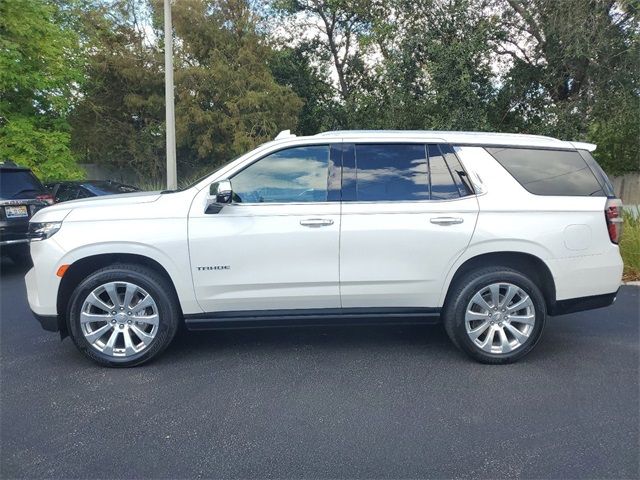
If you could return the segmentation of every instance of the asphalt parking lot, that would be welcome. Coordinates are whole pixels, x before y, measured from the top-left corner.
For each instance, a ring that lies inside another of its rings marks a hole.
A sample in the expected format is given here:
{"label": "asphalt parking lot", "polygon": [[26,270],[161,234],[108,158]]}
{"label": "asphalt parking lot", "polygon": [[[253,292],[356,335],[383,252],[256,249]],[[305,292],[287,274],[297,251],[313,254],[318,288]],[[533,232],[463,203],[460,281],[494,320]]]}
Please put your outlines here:
{"label": "asphalt parking lot", "polygon": [[462,478],[639,478],[639,287],[623,287],[614,307],[551,319],[539,345],[523,362],[508,366],[484,366],[469,361],[453,348],[440,326],[349,328],[304,328],[182,334],[160,359],[144,367],[116,370],[97,367],[80,355],[71,343],[43,330],[29,313],[23,281],[24,270],[3,259],[1,282],[0,362],[1,368],[0,478],[239,478],[308,477],[388,478],[413,477]]}

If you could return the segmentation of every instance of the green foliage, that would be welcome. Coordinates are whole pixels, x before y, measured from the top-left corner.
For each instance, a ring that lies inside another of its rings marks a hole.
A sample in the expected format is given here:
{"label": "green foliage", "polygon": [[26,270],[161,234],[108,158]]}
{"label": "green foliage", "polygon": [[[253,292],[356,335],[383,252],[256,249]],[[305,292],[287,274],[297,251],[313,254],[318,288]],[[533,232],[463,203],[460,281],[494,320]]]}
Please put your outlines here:
{"label": "green foliage", "polygon": [[290,88],[277,83],[266,63],[272,52],[256,29],[256,19],[245,0],[227,0],[220,2],[197,0],[182,0],[173,10],[175,33],[181,40],[177,53],[179,61],[176,71],[176,112],[177,118],[176,133],[179,149],[197,162],[218,163],[243,153],[259,144],[272,139],[279,130],[295,127],[302,103]]}
{"label": "green foliage", "polygon": [[417,2],[398,2],[394,9],[393,37],[397,40],[385,47],[385,53],[380,76],[382,80],[374,93],[372,104],[378,106],[375,114],[369,111],[356,121],[360,125],[366,124],[369,118],[375,118],[381,128],[418,129],[452,129],[485,130],[489,128],[488,111],[493,94],[489,64],[491,51],[486,40],[493,25],[492,20],[475,13],[470,2],[466,0],[457,0],[446,3],[429,0],[421,0]]}
{"label": "green foliage", "polygon": [[66,117],[72,106],[75,91],[82,79],[80,64],[82,60],[77,35],[69,23],[67,15],[54,2],[43,0],[14,0],[0,2],[0,157],[31,167],[41,178],[78,178],[81,173],[70,150],[70,137]]}
{"label": "green foliage", "polygon": [[[302,135],[330,129],[355,128],[484,130],[541,134],[599,144],[595,156],[610,174],[640,170],[640,36],[638,0],[601,1],[597,0],[276,0],[173,0],[177,152],[180,178],[220,164],[289,128]],[[163,16],[162,0],[0,0],[0,155],[29,166],[44,178],[74,178],[81,175],[75,160],[132,168],[150,183],[161,183],[165,169]]]}
{"label": "green foliage", "polygon": [[299,88],[295,89],[305,101],[322,109],[302,109],[301,124],[314,125],[313,118],[331,117],[334,123],[322,121],[320,126],[337,125],[342,128],[371,128],[481,130],[542,134],[570,140],[592,141],[600,146],[595,155],[610,173],[618,173],[639,169],[640,122],[639,95],[640,56],[637,0],[610,2],[575,0],[401,0],[344,2],[340,0],[275,0],[273,4],[281,24],[293,25],[293,32],[280,36],[285,45],[296,45],[296,53],[304,58],[291,64],[285,75],[276,75],[285,84],[290,76],[314,74],[315,81],[335,88],[334,103],[312,103],[317,94]]}
{"label": "green foliage", "polygon": [[[209,1],[205,0],[183,0],[173,3],[172,14],[176,39],[174,54],[177,152],[179,175],[188,175],[206,165],[211,168],[272,138],[280,130],[295,127],[301,102],[291,89],[276,82],[265,61],[273,54],[256,27],[256,20],[244,0]],[[164,175],[165,155],[164,112],[164,66],[162,25],[162,2],[132,4],[123,0],[117,0],[107,7],[94,6],[87,12],[86,35],[93,46],[86,72],[88,79],[82,100],[73,114],[74,147],[85,161],[132,167],[151,182],[159,182]],[[146,14],[146,30],[140,26]]]}
{"label": "green foliage", "polygon": [[640,280],[640,213],[636,209],[635,213],[624,211],[623,214],[624,219],[623,228],[623,232],[620,243],[620,249],[624,264],[624,278],[628,281],[636,281]]}
{"label": "green foliage", "polygon": [[[503,6],[500,28],[496,35],[502,45],[518,39],[510,54],[515,60],[504,82],[501,109],[510,108],[499,125],[502,129],[545,134],[567,139],[591,141],[599,145],[595,156],[611,174],[640,169],[640,151],[638,142],[640,131],[639,115],[640,57],[637,1],[608,2],[575,0],[533,0],[525,3],[520,0],[498,0],[495,4]],[[504,52],[503,47],[498,47],[497,52]]]}
{"label": "green foliage", "polygon": [[130,2],[119,1],[108,4],[100,2],[86,6],[83,16],[82,33],[89,54],[85,67],[86,82],[82,91],[82,96],[71,117],[73,148],[82,161],[88,163],[106,164],[117,167],[131,167],[144,178],[161,179],[165,169],[164,94],[163,54],[151,41],[140,23],[149,12],[140,6]]}
{"label": "green foliage", "polygon": [[57,128],[39,128],[31,118],[25,117],[12,116],[11,120],[0,130],[0,158],[10,159],[19,165],[31,168],[36,175],[42,179],[48,180],[69,179],[80,179],[83,175],[76,165],[75,160],[69,147],[70,141],[70,133],[64,129],[64,125]]}
{"label": "green foliage", "polygon": [[623,174],[627,172],[640,170],[640,100],[632,95],[628,95],[626,101],[622,101],[613,112],[604,111],[601,115],[595,115],[593,120],[589,127],[587,138],[598,146],[595,153],[598,161],[609,174]]}
{"label": "green foliage", "polygon": [[323,80],[324,74],[319,73],[310,63],[309,58],[305,55],[304,47],[293,48],[289,47],[283,47],[273,52],[269,61],[269,66],[274,77],[277,82],[288,87],[304,102],[300,112],[296,132],[302,135],[312,135],[322,131],[335,129],[340,127],[337,118],[343,114],[341,104],[334,98],[333,90],[329,84]]}

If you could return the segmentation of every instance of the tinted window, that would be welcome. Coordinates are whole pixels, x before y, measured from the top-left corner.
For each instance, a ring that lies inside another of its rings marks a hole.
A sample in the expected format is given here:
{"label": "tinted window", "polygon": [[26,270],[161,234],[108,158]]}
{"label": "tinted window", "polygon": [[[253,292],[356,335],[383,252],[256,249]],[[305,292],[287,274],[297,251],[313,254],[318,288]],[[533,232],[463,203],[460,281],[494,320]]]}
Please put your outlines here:
{"label": "tinted window", "polygon": [[77,195],[77,188],[75,185],[61,184],[58,188],[56,192],[56,196],[55,198],[56,202],[62,202],[76,199]]}
{"label": "tinted window", "polygon": [[429,163],[429,168],[431,183],[431,200],[445,200],[459,197],[460,193],[458,187],[455,183],[451,172],[438,145],[428,145]]}
{"label": "tinted window", "polygon": [[[399,144],[395,145],[387,144],[357,144],[356,149],[356,165],[357,201],[381,201],[424,200],[429,198],[428,175],[424,145]],[[343,170],[343,175],[349,177],[350,173]]]}
{"label": "tinted window", "polygon": [[526,189],[531,193],[539,195],[578,196],[603,196],[604,192],[593,173],[580,154],[576,151],[542,150],[536,149],[490,147],[487,151]]}
{"label": "tinted window", "polygon": [[37,178],[29,170],[22,170],[2,169],[0,172],[0,198],[6,199],[33,198],[45,192],[44,188]]}
{"label": "tinted window", "polygon": [[95,196],[95,195],[83,186],[79,186],[77,193],[76,198],[77,199],[87,198]]}
{"label": "tinted window", "polygon": [[329,155],[329,146],[308,146],[287,149],[279,151],[265,157],[238,173],[231,179],[234,196],[234,201],[247,203],[292,202],[321,202],[327,200],[327,190]]}
{"label": "tinted window", "polygon": [[591,169],[602,188],[604,192],[607,196],[616,196],[615,191],[613,186],[610,180],[606,174],[597,162],[593,157],[589,151],[585,150],[577,150]]}
{"label": "tinted window", "polygon": [[446,144],[441,144],[439,146],[444,156],[455,183],[461,196],[466,196],[474,193],[473,189],[465,171],[460,162],[455,154],[453,147]]}

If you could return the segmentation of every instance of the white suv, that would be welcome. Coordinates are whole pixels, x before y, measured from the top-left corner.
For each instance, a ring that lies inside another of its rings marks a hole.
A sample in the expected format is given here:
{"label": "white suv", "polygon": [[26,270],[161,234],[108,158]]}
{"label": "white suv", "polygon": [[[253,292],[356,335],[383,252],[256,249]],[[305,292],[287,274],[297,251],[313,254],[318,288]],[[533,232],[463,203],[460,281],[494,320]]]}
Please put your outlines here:
{"label": "white suv", "polygon": [[383,322],[442,322],[455,345],[474,358],[485,363],[508,363],[523,357],[539,340],[547,316],[610,305],[615,300],[623,267],[617,243],[620,233],[620,201],[615,199],[611,184],[590,153],[596,145],[525,135],[415,131],[341,131],[300,138],[285,132],[182,191],[136,193],[62,203],[37,212],[30,222],[33,268],[26,275],[29,304],[44,328],[70,335],[83,354],[107,366],[133,366],[151,359],[168,346],[182,321],[191,330],[279,325],[344,324]]}

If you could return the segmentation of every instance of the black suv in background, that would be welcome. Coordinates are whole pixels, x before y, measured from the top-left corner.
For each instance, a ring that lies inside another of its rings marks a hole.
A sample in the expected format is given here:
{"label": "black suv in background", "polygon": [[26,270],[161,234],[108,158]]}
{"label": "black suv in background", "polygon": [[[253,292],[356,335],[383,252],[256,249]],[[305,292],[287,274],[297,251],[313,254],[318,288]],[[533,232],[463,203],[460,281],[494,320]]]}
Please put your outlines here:
{"label": "black suv in background", "polygon": [[53,203],[53,197],[42,184],[28,168],[18,166],[11,162],[0,162],[0,254],[7,255],[16,263],[25,263],[30,262],[28,238],[28,230],[29,220],[35,212]]}

